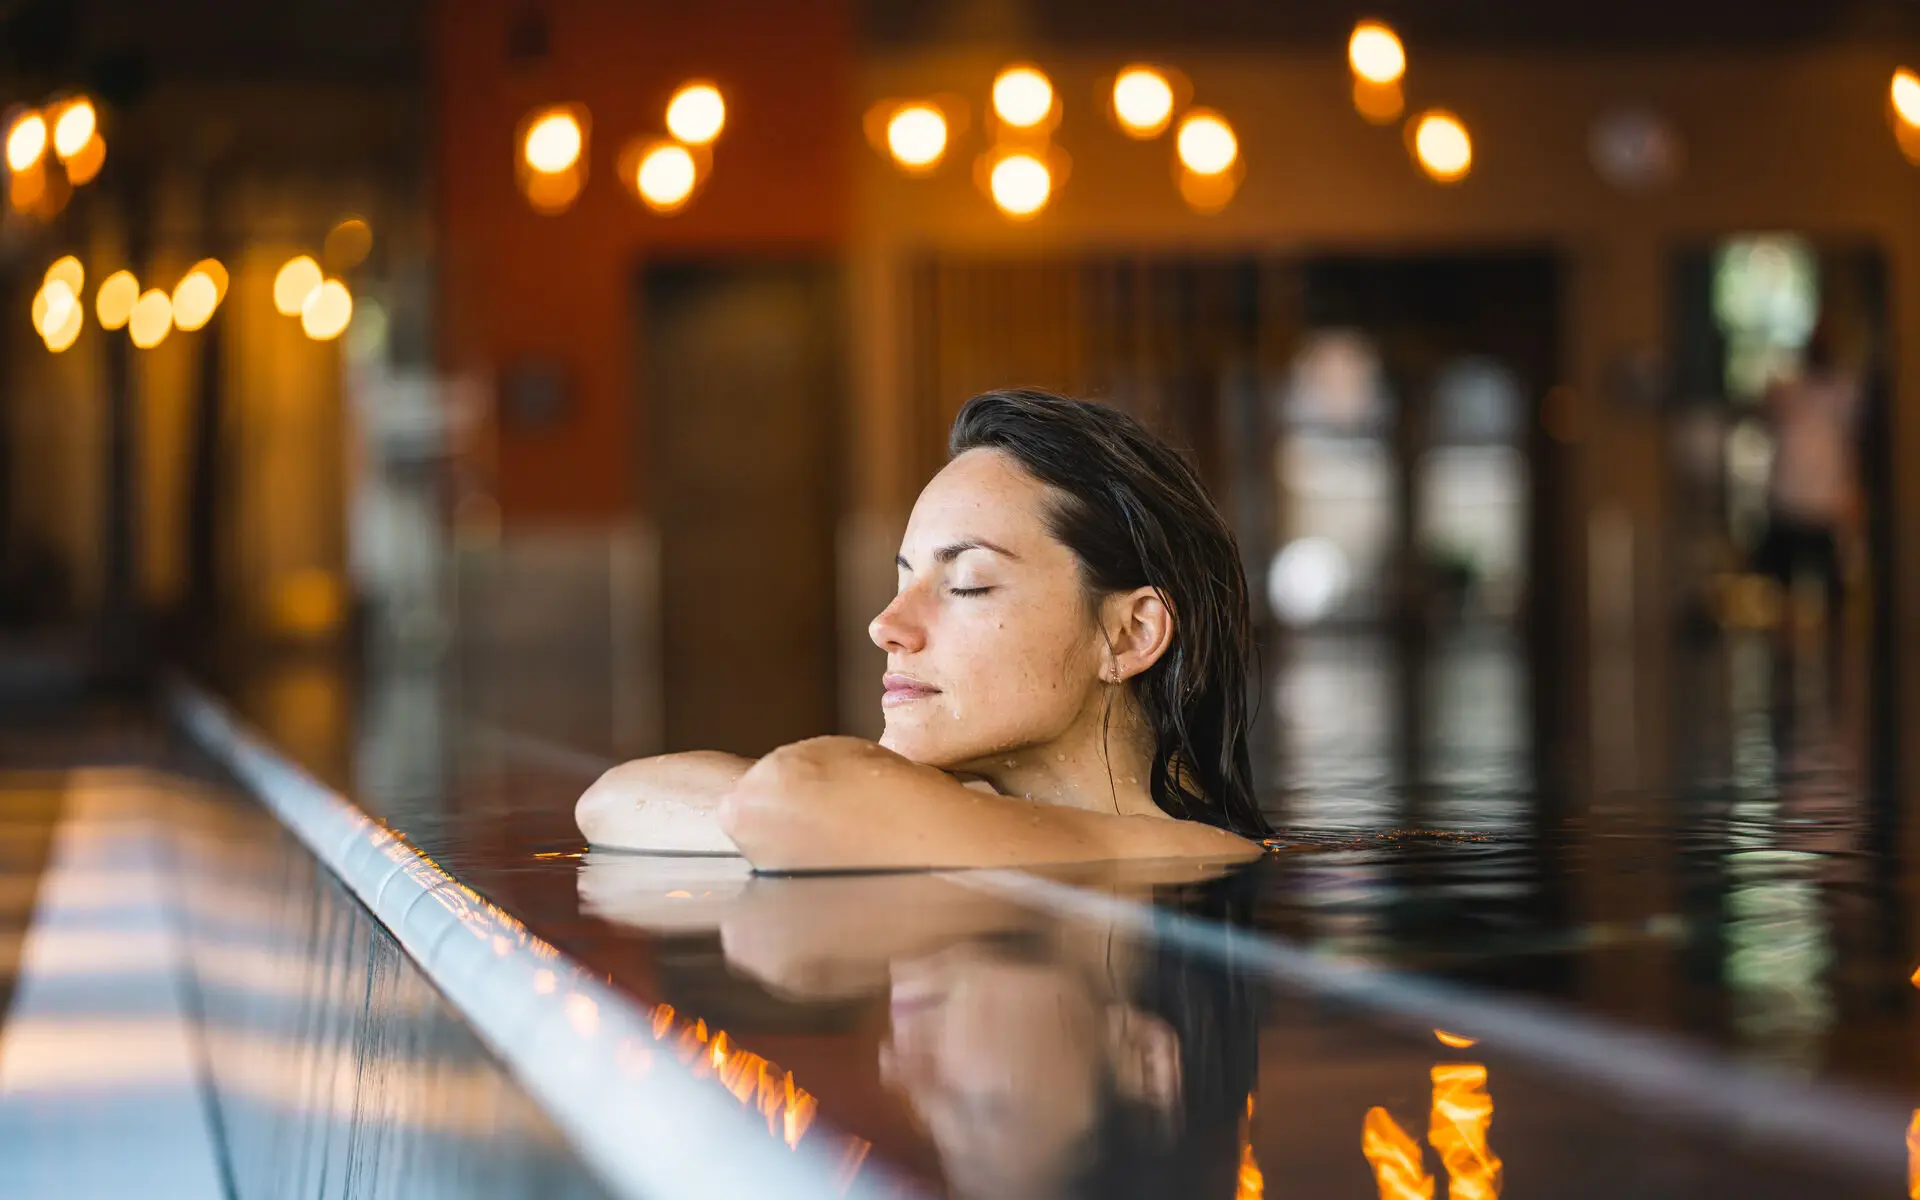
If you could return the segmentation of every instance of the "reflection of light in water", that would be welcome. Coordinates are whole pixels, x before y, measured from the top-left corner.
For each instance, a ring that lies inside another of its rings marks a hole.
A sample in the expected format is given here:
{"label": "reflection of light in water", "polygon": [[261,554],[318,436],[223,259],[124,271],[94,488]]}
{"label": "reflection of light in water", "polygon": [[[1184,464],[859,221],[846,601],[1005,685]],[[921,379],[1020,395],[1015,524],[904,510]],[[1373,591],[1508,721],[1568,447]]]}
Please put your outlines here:
{"label": "reflection of light in water", "polygon": [[1449,1176],[1448,1200],[1490,1200],[1500,1194],[1502,1163],[1487,1144],[1487,1132],[1493,1113],[1493,1103],[1486,1090],[1487,1071],[1483,1064],[1436,1064],[1431,1071],[1433,1093],[1429,1140],[1439,1154]]}
{"label": "reflection of light in water", "polygon": [[1250,1093],[1247,1098],[1246,1117],[1242,1124],[1242,1146],[1235,1200],[1261,1200],[1264,1194],[1264,1177],[1255,1157],[1252,1144],[1252,1121],[1255,1109],[1255,1096]]}
{"label": "reflection of light in water", "polygon": [[[1734,994],[1735,1024],[1749,1048],[1777,1062],[1809,1065],[1819,1053],[1819,1040],[1832,1023],[1834,1012],[1825,982],[1832,960],[1818,882],[1810,876],[1820,856],[1800,851],[1756,849],[1737,851],[1725,856],[1731,884],[1727,897],[1725,978]],[[1745,815],[1736,807],[1736,820]]]}
{"label": "reflection of light in water", "polygon": [[1920,1200],[1920,1110],[1915,1110],[1907,1134],[1909,1195],[1911,1200]]}
{"label": "reflection of light in water", "polygon": [[1397,1124],[1384,1108],[1375,1107],[1368,1110],[1363,1123],[1362,1150],[1366,1159],[1373,1169],[1381,1200],[1432,1200],[1435,1180],[1424,1171],[1421,1147]]}
{"label": "reflection of light in water", "polygon": [[1314,624],[1333,612],[1345,595],[1351,575],[1346,556],[1332,540],[1320,537],[1303,537],[1290,542],[1275,556],[1268,573],[1268,598],[1273,612],[1289,624],[1301,626]]}

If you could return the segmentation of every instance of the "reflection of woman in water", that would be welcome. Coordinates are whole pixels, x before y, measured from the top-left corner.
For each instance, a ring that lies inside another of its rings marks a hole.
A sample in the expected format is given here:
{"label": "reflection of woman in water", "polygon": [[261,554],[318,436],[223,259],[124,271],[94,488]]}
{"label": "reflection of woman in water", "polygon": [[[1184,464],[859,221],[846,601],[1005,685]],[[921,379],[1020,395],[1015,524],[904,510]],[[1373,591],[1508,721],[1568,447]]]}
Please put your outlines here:
{"label": "reflection of woman in water", "polygon": [[1257,1073],[1257,1017],[1249,985],[1218,964],[1203,964],[1164,942],[1061,945],[1034,934],[975,939],[915,960],[895,960],[891,980],[891,1031],[880,1052],[883,1078],[902,1093],[934,1140],[953,1196],[1021,1200],[1061,1197],[1233,1197],[1240,1160],[1239,1128]]}
{"label": "reflection of woman in water", "polygon": [[[726,862],[589,854],[579,881],[584,909],[620,924],[683,935],[678,952],[654,944],[659,980],[670,1003],[692,1005],[750,1043],[755,1023],[770,1020],[763,992],[741,993],[746,978],[796,1006],[771,1018],[785,1030],[798,1018],[834,1030],[866,1025],[859,1009],[884,996],[890,1016],[877,1063],[880,1081],[905,1103],[935,1146],[949,1194],[971,1200],[1051,1200],[1056,1197],[1185,1197],[1226,1200],[1236,1194],[1243,1117],[1257,1078],[1258,984],[1248,974],[1151,930],[1137,934],[1095,917],[1060,918],[1021,899],[938,875],[847,874],[776,878],[723,869]],[[1216,924],[1244,924],[1259,886],[1259,866],[1222,868],[1184,861],[1068,868],[1060,873],[1085,893],[1153,907],[1156,922],[1175,912]],[[686,941],[690,917],[718,935],[728,980],[716,987],[711,943]]]}
{"label": "reflection of woman in water", "polygon": [[851,738],[821,738],[784,747],[757,761],[714,753],[675,754],[628,763],[607,773],[578,802],[579,827],[594,844],[648,850],[743,852],[757,868],[781,870],[1002,865],[1141,857],[1252,856],[1269,830],[1252,794],[1248,743],[1251,647],[1246,581],[1232,536],[1189,466],[1130,417],[1108,408],[1028,390],[979,395],[965,405],[950,432],[950,461],[920,494],[898,555],[898,593],[869,629],[889,658],[882,701],[887,729],[878,744]]}

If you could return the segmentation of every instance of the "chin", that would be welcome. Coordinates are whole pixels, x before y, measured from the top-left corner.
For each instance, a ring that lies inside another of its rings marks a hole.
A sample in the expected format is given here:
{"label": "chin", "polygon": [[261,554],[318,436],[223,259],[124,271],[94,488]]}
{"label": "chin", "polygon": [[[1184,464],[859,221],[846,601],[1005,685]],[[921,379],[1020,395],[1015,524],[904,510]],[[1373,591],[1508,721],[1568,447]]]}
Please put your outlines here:
{"label": "chin", "polygon": [[898,724],[890,721],[877,744],[913,762],[946,770],[955,769],[967,756],[953,737],[941,735],[915,724]]}

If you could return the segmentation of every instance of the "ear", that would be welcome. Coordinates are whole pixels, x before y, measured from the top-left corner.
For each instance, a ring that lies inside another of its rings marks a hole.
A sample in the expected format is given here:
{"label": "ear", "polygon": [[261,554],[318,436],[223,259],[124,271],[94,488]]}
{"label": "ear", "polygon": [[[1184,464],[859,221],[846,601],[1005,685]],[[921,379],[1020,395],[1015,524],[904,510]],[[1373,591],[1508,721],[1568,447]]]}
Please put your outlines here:
{"label": "ear", "polygon": [[1130,1005],[1114,1004],[1108,1008],[1108,1054],[1116,1089],[1123,1097],[1151,1108],[1165,1119],[1169,1133],[1174,1132],[1175,1116],[1182,1097],[1183,1085],[1179,1037],[1167,1022]]}
{"label": "ear", "polygon": [[1103,677],[1110,682],[1120,682],[1145,672],[1166,653],[1172,644],[1175,628],[1175,614],[1162,593],[1151,587],[1141,587],[1107,597],[1102,606],[1102,622],[1111,656],[1103,665]]}

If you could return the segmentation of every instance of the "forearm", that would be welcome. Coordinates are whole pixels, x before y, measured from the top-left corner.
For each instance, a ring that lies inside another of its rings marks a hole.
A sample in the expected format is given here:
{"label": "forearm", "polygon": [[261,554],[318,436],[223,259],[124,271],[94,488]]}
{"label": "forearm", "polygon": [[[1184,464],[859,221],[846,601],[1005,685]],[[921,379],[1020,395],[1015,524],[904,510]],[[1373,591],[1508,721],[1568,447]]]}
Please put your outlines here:
{"label": "forearm", "polygon": [[715,752],[689,752],[637,760],[609,769],[581,797],[576,806],[576,820],[582,834],[595,846],[635,850],[692,853],[739,853],[720,826],[714,812],[720,800],[753,764],[751,759]]}

